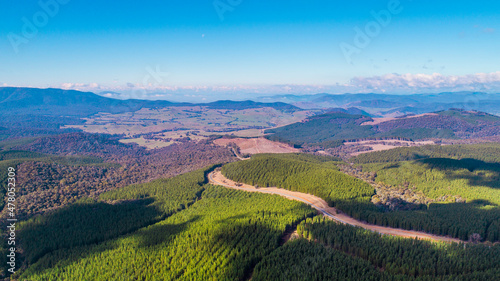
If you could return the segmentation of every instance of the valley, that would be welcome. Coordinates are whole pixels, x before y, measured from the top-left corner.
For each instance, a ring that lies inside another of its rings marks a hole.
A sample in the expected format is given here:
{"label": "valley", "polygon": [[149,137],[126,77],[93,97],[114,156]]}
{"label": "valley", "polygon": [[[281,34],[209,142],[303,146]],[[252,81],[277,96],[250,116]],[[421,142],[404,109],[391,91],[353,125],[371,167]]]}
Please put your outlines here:
{"label": "valley", "polygon": [[[17,207],[20,266],[13,276],[2,267],[3,277],[13,280],[156,280],[269,280],[289,278],[289,271],[303,281],[315,274],[322,280],[348,276],[362,280],[498,280],[500,266],[499,149],[500,118],[483,112],[455,109],[404,116],[371,116],[353,109],[303,109],[280,103],[234,102],[224,101],[200,105],[145,101],[113,101],[82,93],[91,103],[74,105],[78,110],[61,115],[51,105],[32,103],[27,109],[17,103],[19,119],[28,121],[3,125],[4,140],[0,141],[0,169],[15,168],[18,178]],[[5,206],[0,214],[3,223],[9,215]],[[38,110],[45,111],[36,117],[23,114]],[[2,243],[2,256],[6,257],[7,245]],[[2,180],[2,191],[6,189],[6,180]],[[2,192],[3,206],[7,196]]]}

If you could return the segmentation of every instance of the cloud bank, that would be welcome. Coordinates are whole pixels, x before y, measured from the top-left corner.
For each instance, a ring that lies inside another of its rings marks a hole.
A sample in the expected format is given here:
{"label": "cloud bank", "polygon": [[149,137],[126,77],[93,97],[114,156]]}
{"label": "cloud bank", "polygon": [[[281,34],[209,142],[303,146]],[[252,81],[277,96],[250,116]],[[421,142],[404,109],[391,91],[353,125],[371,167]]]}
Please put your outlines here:
{"label": "cloud bank", "polygon": [[430,74],[389,74],[381,76],[363,77],[356,77],[351,80],[350,86],[364,91],[369,90],[386,92],[389,91],[400,91],[404,92],[411,91],[415,92],[426,91],[460,90],[483,91],[498,91],[500,88],[500,71],[490,73],[480,73],[460,76],[454,75],[443,75],[438,73]]}
{"label": "cloud bank", "polygon": [[332,94],[355,93],[378,93],[401,94],[430,93],[468,91],[474,91],[492,93],[500,93],[500,71],[489,73],[479,73],[467,75],[444,75],[439,73],[429,74],[388,74],[379,76],[361,77],[355,77],[345,84],[333,83],[329,85],[299,85],[295,84],[273,85],[217,85],[205,86],[145,85],[138,83],[124,83],[120,85],[114,83],[109,86],[96,83],[65,83],[53,86],[59,88],[93,92],[108,97],[122,99],[161,99],[175,101],[185,101],[194,102],[211,101],[224,99],[241,100],[250,99],[259,96],[282,94],[294,94],[298,95],[305,94],[328,93]]}

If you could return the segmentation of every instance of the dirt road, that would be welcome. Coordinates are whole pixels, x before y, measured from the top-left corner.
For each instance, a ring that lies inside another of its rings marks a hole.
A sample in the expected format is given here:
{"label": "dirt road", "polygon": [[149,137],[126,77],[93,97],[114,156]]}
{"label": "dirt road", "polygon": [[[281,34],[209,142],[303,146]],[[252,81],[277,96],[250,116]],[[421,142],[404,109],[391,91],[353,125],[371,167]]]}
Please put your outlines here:
{"label": "dirt road", "polygon": [[249,192],[256,192],[280,195],[289,199],[303,202],[311,206],[330,219],[338,221],[342,223],[360,227],[383,234],[412,238],[416,238],[436,241],[451,242],[462,242],[458,239],[434,235],[422,232],[400,229],[373,225],[362,222],[344,214],[338,213],[336,209],[328,206],[328,204],[322,199],[313,195],[283,189],[274,187],[262,188],[258,188],[245,184],[236,184],[235,182],[224,177],[220,171],[214,171],[208,175],[210,183],[222,186],[229,188],[241,190]]}

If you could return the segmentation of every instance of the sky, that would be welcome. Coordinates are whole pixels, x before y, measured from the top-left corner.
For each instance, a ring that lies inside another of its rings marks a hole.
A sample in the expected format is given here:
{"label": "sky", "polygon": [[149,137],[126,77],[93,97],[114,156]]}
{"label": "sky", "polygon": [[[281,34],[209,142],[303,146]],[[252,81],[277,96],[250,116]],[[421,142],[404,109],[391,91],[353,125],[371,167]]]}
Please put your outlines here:
{"label": "sky", "polygon": [[0,86],[50,87],[82,90],[105,94],[110,97],[182,100],[190,101],[228,98],[242,99],[252,95],[366,92],[402,94],[469,90],[500,93],[500,1],[472,1],[382,0],[362,1],[306,0],[270,1],[232,0],[94,1],[66,0],[14,1],[0,0]]}

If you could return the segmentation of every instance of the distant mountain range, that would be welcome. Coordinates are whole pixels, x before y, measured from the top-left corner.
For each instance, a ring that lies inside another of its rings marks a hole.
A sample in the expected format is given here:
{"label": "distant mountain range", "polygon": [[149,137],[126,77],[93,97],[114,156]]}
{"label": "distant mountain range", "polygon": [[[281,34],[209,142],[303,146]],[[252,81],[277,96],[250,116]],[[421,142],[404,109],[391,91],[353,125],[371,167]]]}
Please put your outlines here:
{"label": "distant mountain range", "polygon": [[252,108],[259,108],[270,107],[278,110],[291,111],[301,110],[298,107],[281,102],[266,103],[251,101],[219,101],[208,103],[199,104],[185,103],[176,103],[163,100],[140,100],[134,99],[122,100],[104,97],[90,92],[83,92],[71,90],[53,89],[23,88],[5,87],[0,89],[0,114],[29,115],[49,115],[79,117],[86,117],[100,112],[113,113],[119,113],[136,111],[142,108],[162,108],[172,106],[205,106],[215,109],[233,109],[238,110]]}
{"label": "distant mountain range", "polygon": [[456,108],[467,110],[478,110],[492,114],[500,115],[500,94],[490,94],[479,92],[448,92],[436,94],[395,95],[385,94],[349,94],[335,95],[326,93],[311,95],[280,95],[261,97],[245,101],[235,101],[225,100],[198,104],[173,102],[162,100],[140,100],[136,99],[122,100],[105,97],[89,92],[83,92],[71,90],[5,87],[0,89],[0,113],[16,114],[59,115],[81,117],[89,116],[99,112],[116,113],[130,112],[145,108],[161,108],[171,106],[192,106],[197,105],[217,109],[240,109],[270,107],[278,110],[295,111],[302,109],[320,109],[324,112],[342,112],[352,114],[360,114],[375,117],[393,117],[414,114],[420,114]]}
{"label": "distant mountain range", "polygon": [[341,108],[346,109],[351,108],[357,108],[368,113],[372,116],[380,117],[385,116],[393,117],[411,114],[419,114],[444,110],[451,108],[457,108],[467,110],[480,110],[491,114],[500,115],[500,94],[490,94],[479,92],[444,92],[446,93],[432,94],[396,95],[384,94],[350,94],[334,95],[330,94],[300,95],[279,95],[255,98],[255,100],[261,102],[282,102],[294,105],[298,107],[306,109],[327,108]]}
{"label": "distant mountain range", "polygon": [[115,114],[129,112],[134,112],[143,108],[158,108],[188,106],[205,106],[212,109],[239,110],[253,108],[272,108],[285,112],[293,112],[303,110],[295,106],[280,102],[266,103],[251,101],[220,101],[201,104],[177,103],[161,100],[119,100],[100,96],[90,92],[83,92],[71,90],[4,87],[0,89],[0,127],[0,140],[4,139],[58,134],[64,132],[79,131],[75,129],[59,129],[66,125],[81,125],[85,123],[84,118],[99,113],[106,113]]}

